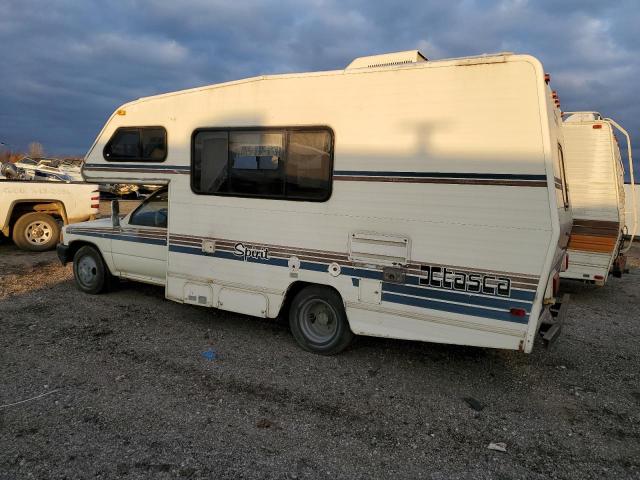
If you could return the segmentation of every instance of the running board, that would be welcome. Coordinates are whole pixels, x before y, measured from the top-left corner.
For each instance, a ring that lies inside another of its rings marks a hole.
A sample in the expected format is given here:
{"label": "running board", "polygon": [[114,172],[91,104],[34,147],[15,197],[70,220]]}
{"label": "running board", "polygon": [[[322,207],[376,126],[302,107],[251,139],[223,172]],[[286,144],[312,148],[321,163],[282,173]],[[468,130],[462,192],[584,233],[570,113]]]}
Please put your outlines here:
{"label": "running board", "polygon": [[570,294],[564,294],[560,302],[554,304],[546,311],[541,322],[539,333],[542,337],[545,347],[549,347],[556,341],[560,334],[563,326],[570,301]]}

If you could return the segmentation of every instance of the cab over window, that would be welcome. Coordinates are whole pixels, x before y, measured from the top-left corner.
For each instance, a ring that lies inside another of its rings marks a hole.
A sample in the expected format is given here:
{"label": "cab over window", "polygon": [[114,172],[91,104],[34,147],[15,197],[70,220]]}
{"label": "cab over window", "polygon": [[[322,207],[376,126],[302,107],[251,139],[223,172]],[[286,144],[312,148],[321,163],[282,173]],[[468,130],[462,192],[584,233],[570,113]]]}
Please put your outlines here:
{"label": "cab over window", "polygon": [[328,128],[315,128],[249,129],[199,130],[194,134],[192,148],[192,188],[195,193],[290,200],[315,201],[326,201],[331,193],[332,152],[333,142],[332,133]]}
{"label": "cab over window", "polygon": [[167,139],[166,130],[161,127],[124,127],[118,128],[106,145],[103,152],[104,158],[108,161],[116,161],[161,162],[165,160],[167,155]]}

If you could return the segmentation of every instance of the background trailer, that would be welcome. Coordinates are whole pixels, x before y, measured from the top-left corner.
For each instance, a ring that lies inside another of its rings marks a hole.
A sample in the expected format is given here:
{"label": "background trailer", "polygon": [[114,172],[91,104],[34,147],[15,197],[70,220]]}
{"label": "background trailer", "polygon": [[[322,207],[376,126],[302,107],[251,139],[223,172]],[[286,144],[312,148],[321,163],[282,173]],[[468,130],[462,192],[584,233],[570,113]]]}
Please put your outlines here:
{"label": "background trailer", "polygon": [[625,234],[634,236],[636,222],[635,191],[630,191],[630,224],[626,221],[625,210],[624,168],[618,143],[613,131],[618,128],[628,140],[628,165],[633,179],[633,170],[630,141],[626,132],[613,120],[603,118],[598,112],[568,112],[563,124],[564,156],[573,214],[573,225],[569,246],[569,268],[560,275],[564,278],[591,281],[598,285],[604,285],[610,271],[621,276],[625,265],[624,253],[628,248],[623,246]]}

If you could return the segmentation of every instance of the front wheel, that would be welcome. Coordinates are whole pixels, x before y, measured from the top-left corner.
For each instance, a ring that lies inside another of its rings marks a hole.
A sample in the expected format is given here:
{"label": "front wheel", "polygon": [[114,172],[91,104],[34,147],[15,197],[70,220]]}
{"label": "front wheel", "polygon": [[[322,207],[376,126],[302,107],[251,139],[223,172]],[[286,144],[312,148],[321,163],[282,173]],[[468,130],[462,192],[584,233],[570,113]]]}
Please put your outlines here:
{"label": "front wheel", "polygon": [[94,248],[90,246],[82,246],[75,254],[73,260],[73,269],[76,285],[81,291],[91,294],[99,294],[107,289],[110,274],[99,252]]}
{"label": "front wheel", "polygon": [[312,352],[325,355],[337,354],[346,348],[351,342],[354,336],[350,329],[342,301],[340,297],[334,290],[319,286],[309,286],[300,291],[293,299],[289,312],[289,321],[292,334],[301,347]]}
{"label": "front wheel", "polygon": [[23,215],[18,219],[13,227],[13,241],[20,249],[31,251],[44,251],[53,249],[58,242],[60,235],[60,227],[56,220],[50,215],[42,213],[29,213]]}

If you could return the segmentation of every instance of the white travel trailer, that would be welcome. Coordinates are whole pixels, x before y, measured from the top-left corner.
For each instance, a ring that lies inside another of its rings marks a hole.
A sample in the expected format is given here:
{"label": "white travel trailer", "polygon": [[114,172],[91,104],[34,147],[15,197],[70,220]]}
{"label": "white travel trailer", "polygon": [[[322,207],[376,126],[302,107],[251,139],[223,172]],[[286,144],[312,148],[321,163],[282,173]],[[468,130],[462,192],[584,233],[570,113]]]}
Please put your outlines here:
{"label": "white travel trailer", "polygon": [[631,225],[626,222],[625,211],[624,168],[619,147],[614,132],[615,128],[626,137],[628,145],[628,162],[631,176],[633,171],[630,139],[626,131],[614,121],[603,117],[597,112],[567,112],[562,126],[564,141],[564,160],[566,167],[566,175],[571,197],[573,224],[569,245],[569,267],[560,277],[592,282],[601,286],[605,284],[609,273],[620,276],[625,268],[625,253],[628,248],[623,246],[625,234],[634,236],[636,225],[635,192],[631,191],[632,199]]}
{"label": "white travel trailer", "polygon": [[559,152],[561,148],[560,113],[555,106],[540,62],[533,57],[509,53],[430,62],[414,51],[355,59],[345,70],[258,77],[140,99],[119,107],[109,119],[85,158],[83,175],[92,181],[167,185],[121,221],[106,219],[66,228],[59,255],[64,263],[73,259],[78,288],[94,294],[104,289],[110,275],[163,285],[169,300],[271,318],[287,312],[295,339],[307,350],[327,354],[339,352],[355,334],[531,351],[538,331],[551,340],[559,334],[560,322],[552,318],[554,296],[572,222]]}

